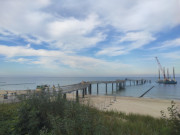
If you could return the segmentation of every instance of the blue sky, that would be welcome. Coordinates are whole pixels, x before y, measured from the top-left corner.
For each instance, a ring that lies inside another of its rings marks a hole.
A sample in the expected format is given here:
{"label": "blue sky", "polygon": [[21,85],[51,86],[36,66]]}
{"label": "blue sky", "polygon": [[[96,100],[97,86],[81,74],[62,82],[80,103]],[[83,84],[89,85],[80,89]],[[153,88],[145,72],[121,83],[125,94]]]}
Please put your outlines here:
{"label": "blue sky", "polygon": [[180,77],[180,1],[178,0],[129,0],[97,0],[99,1],[91,0],[31,0],[0,0],[0,76],[58,76],[56,77],[87,76],[157,76],[158,66],[154,57],[157,56],[162,64],[171,71],[174,65],[176,73]]}

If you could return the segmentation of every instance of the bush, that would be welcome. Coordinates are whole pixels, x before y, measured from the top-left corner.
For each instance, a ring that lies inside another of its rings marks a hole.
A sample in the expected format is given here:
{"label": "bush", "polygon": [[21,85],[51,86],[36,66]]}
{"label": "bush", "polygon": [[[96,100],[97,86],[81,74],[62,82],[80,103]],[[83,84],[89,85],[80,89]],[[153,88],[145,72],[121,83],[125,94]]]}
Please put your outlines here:
{"label": "bush", "polygon": [[103,133],[104,131],[102,124],[100,122],[100,115],[97,110],[88,107],[80,104],[73,101],[69,101],[65,100],[61,97],[61,93],[57,93],[52,95],[47,93],[43,93],[41,94],[37,94],[30,97],[25,101],[23,101],[19,110],[18,117],[18,124],[16,132],[18,134],[27,134],[31,135],[48,134],[53,134],[57,135],[64,134],[72,135],[87,134],[92,134],[95,132],[99,132]]}
{"label": "bush", "polygon": [[[49,94],[51,93],[41,93],[32,95],[30,94],[26,96],[28,98],[23,98],[21,102],[16,104],[10,104],[0,105],[0,135],[48,135],[126,135],[124,134],[133,135],[171,135],[173,132],[173,128],[176,128],[178,131],[178,126],[174,127],[172,126],[170,129],[170,123],[174,123],[177,125],[176,121],[178,117],[173,117],[173,121],[165,119],[156,119],[152,117],[148,116],[144,116],[132,114],[128,114],[118,112],[108,111],[106,112],[97,110],[86,105],[80,104],[74,101],[69,101],[65,100],[61,97],[61,93],[55,93]],[[179,116],[173,111],[174,105],[170,110],[174,116]]]}
{"label": "bush", "polygon": [[164,119],[167,124],[167,125],[171,127],[171,134],[176,135],[180,135],[180,112],[177,107],[174,101],[171,101],[171,107],[169,107],[167,108],[169,113],[169,117],[167,117],[165,113],[163,112],[165,111],[161,111],[162,119]]}
{"label": "bush", "polygon": [[0,135],[13,135],[15,131],[16,127],[15,129],[18,120],[17,113],[18,113],[17,110],[18,106],[19,108],[19,104],[17,103],[13,103],[11,104],[0,104]]}

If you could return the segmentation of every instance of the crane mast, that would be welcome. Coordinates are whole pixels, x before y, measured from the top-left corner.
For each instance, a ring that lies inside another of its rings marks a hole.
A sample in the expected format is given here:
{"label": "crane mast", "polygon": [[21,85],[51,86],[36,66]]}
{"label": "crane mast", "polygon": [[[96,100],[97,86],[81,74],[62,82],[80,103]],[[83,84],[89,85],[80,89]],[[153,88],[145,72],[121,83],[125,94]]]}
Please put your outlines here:
{"label": "crane mast", "polygon": [[164,77],[164,80],[166,78],[165,73],[165,69],[163,69],[158,59],[158,57],[155,57],[156,60],[158,64],[159,68],[161,71]]}
{"label": "crane mast", "polygon": [[175,82],[175,75],[174,66],[173,69],[173,79]]}

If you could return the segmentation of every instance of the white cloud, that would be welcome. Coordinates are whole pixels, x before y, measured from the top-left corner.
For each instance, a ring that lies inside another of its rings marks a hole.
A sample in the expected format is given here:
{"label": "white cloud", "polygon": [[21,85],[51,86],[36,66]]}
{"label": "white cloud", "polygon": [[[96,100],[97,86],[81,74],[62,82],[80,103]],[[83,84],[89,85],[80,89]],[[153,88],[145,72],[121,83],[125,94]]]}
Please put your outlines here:
{"label": "white cloud", "polygon": [[19,58],[15,59],[7,59],[8,63],[9,61],[21,63],[30,62],[31,60],[32,59]]}
{"label": "white cloud", "polygon": [[112,25],[120,30],[126,31],[130,31],[134,30],[137,31],[145,30],[149,31],[156,32],[165,28],[173,27],[179,24],[180,22],[179,11],[180,13],[180,5],[178,0],[170,0],[172,1],[166,0],[153,0],[149,1],[137,0],[126,0],[128,1],[120,0],[115,0],[103,2],[105,1],[101,0],[100,0],[96,2],[95,1],[96,5],[93,0],[92,3],[93,11],[94,11],[98,12],[103,18],[105,23]]}
{"label": "white cloud", "polygon": [[[131,32],[127,33],[118,40],[117,40],[116,44],[118,45],[110,46],[104,48],[98,52],[97,51],[97,55],[105,55],[114,56],[126,54],[135,49],[138,49],[149,43],[150,43],[150,42],[155,40],[155,36],[154,38],[150,33],[144,32]],[[128,44],[125,43],[128,42]]]}
{"label": "white cloud", "polygon": [[[50,1],[46,0],[44,1],[40,0],[33,2],[31,0],[23,1],[19,1],[15,0],[15,1],[8,0],[0,3],[1,6],[0,11],[0,17],[2,21],[0,23],[0,28],[7,30],[15,34],[15,35],[19,35],[23,38],[29,43],[40,44],[44,41],[49,43],[53,47],[64,49],[81,49],[94,46],[99,42],[104,40],[105,35],[100,32],[93,32],[101,23],[97,15],[95,14],[88,14],[84,19],[80,19],[73,17],[67,17],[57,16],[46,11],[45,8],[50,5]],[[2,29],[0,32],[3,32]]]}
{"label": "white cloud", "polygon": [[0,2],[0,17],[1,21],[0,24],[0,28],[7,30],[17,35],[21,35],[23,37],[28,37],[28,35],[35,37],[35,39],[25,38],[29,43],[39,44],[43,42],[47,42],[53,47],[69,50],[74,50],[86,48],[95,46],[99,42],[105,40],[106,34],[102,32],[96,31],[96,28],[101,27],[106,28],[106,26],[112,26],[118,31],[122,32],[128,36],[130,36],[131,31],[145,31],[151,34],[163,29],[164,28],[171,28],[177,26],[180,22],[180,17],[179,15],[180,9],[178,0],[153,0],[149,1],[135,0],[134,1],[128,0],[127,1],[121,0],[106,1],[106,2],[102,0],[96,1],[93,0],[81,1],[76,2],[71,0],[63,1],[37,0],[32,2],[31,0],[25,0],[27,1],[19,0],[8,0]]}
{"label": "white cloud", "polygon": [[162,42],[159,46],[151,48],[152,49],[166,49],[176,47],[180,47],[180,38],[177,38],[175,39]]}
{"label": "white cloud", "polygon": [[173,51],[175,52],[162,53],[161,52],[161,56],[165,57],[166,58],[176,59],[180,59],[180,51]]}
{"label": "white cloud", "polygon": [[55,47],[60,48],[66,50],[79,50],[81,49],[95,46],[96,44],[97,43],[105,39],[105,35],[100,32],[98,32],[91,36],[89,36],[87,35],[92,33],[93,31],[100,23],[98,20],[96,15],[92,14],[93,15],[89,15],[86,19],[82,20],[78,20],[74,18],[65,19],[53,22],[48,25],[48,27],[47,31],[49,31],[49,35],[51,38],[52,39],[56,41],[54,45],[53,43],[53,47],[55,44]]}
{"label": "white cloud", "polygon": [[124,48],[126,47],[118,46],[120,47],[116,46],[115,47],[111,46],[113,47],[108,47],[104,48],[98,52],[97,51],[97,55],[103,55],[114,56],[126,54],[129,52]]}
{"label": "white cloud", "polygon": [[[57,0],[52,1],[50,0],[0,0],[0,34],[4,35],[0,39],[4,41],[9,39],[12,43],[13,38],[19,39],[21,37],[32,46],[10,46],[0,45],[0,54],[5,56],[18,62],[28,62],[25,57],[37,57],[37,59],[30,59],[30,62],[34,64],[46,65],[47,67],[51,65],[57,65],[54,67],[59,67],[59,65],[68,65],[69,67],[76,68],[101,71],[109,69],[113,70],[115,67],[120,68],[129,66],[121,63],[111,62],[104,60],[93,58],[94,52],[90,52],[92,57],[78,56],[83,48],[91,48],[96,46],[101,49],[96,55],[103,55],[116,56],[129,53],[133,50],[142,48],[149,43],[155,40],[154,35],[161,31],[167,30],[177,26],[180,24],[180,5],[179,0],[153,0],[149,1],[139,0],[113,0],[109,1],[99,0],[98,1],[92,0],[84,0],[86,1],[78,0],[77,1],[71,0],[65,0],[67,1]],[[33,44],[39,44],[43,45],[44,42],[49,48],[57,49],[56,51],[41,49],[32,49]],[[161,45],[164,47],[174,46],[179,46],[179,39],[165,42]],[[111,43],[104,45],[98,43],[107,39]],[[112,36],[120,34],[124,36],[117,36],[117,38],[111,38]]]}
{"label": "white cloud", "polygon": [[[43,65],[49,68],[57,68],[63,65],[66,65],[72,68],[83,69],[83,70],[92,71],[100,70],[100,71],[104,70],[108,70],[109,68],[113,69],[117,69],[129,67],[129,65],[123,64],[119,62],[118,63],[114,62],[109,62],[104,60],[92,58],[90,57],[80,56],[74,55],[70,55],[63,52],[40,49],[37,50],[29,47],[15,46],[11,46],[0,45],[0,55],[6,56],[9,61],[12,59],[15,62],[25,62],[27,61],[28,63],[37,64]],[[22,57],[29,57],[31,56],[38,57],[35,59],[26,59]],[[17,58],[15,57],[21,57],[19,58],[15,59]]]}
{"label": "white cloud", "polygon": [[53,38],[57,37],[61,37],[65,35],[66,36],[73,34],[82,35],[88,34],[89,33],[100,24],[100,23],[97,18],[98,18],[97,15],[91,14],[93,15],[89,15],[86,19],[82,20],[80,20],[73,18],[65,19],[65,18],[58,20],[60,21],[55,21],[50,23],[48,28],[47,31],[49,31],[50,36],[54,37]]}

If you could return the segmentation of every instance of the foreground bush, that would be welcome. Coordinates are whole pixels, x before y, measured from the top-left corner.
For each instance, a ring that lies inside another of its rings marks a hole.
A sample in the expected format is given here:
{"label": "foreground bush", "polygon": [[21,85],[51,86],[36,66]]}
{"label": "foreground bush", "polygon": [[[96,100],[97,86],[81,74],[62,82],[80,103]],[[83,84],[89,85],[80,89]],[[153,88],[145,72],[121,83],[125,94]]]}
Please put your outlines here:
{"label": "foreground bush", "polygon": [[60,93],[52,96],[52,95],[45,93],[44,94],[34,95],[24,102],[22,104],[19,109],[18,118],[18,130],[15,132],[18,134],[31,134],[36,135],[48,133],[57,135],[74,134],[80,135],[81,133],[82,135],[89,134],[98,133],[102,133],[106,130],[102,126],[100,113],[96,110],[80,104],[73,101],[68,101],[61,98],[61,94]]}
{"label": "foreground bush", "polygon": [[10,104],[0,105],[0,107],[4,105],[4,109],[0,110],[1,118],[0,124],[2,125],[6,122],[6,126],[2,126],[0,130],[0,134],[5,135],[11,134],[18,135],[72,135],[170,135],[172,128],[162,119],[156,119],[149,116],[144,116],[131,114],[127,115],[123,113],[115,112],[103,112],[92,108],[87,105],[86,106],[73,101],[69,101],[65,100],[61,97],[61,93],[53,93],[53,95],[49,93],[40,93],[42,94],[29,95],[28,99],[24,100],[20,103],[16,104]]}
{"label": "foreground bush", "polygon": [[0,135],[10,135],[14,133],[16,128],[16,125],[18,120],[17,113],[18,115],[17,109],[19,106],[19,104],[18,103],[15,103],[11,104],[0,104]]}
{"label": "foreground bush", "polygon": [[163,112],[165,111],[161,111],[162,117],[164,121],[165,119],[165,121],[167,124],[171,129],[171,134],[174,135],[180,135],[180,109],[179,111],[174,101],[171,102],[171,107],[169,107],[167,108],[169,113],[169,117],[167,117],[165,113]]}

